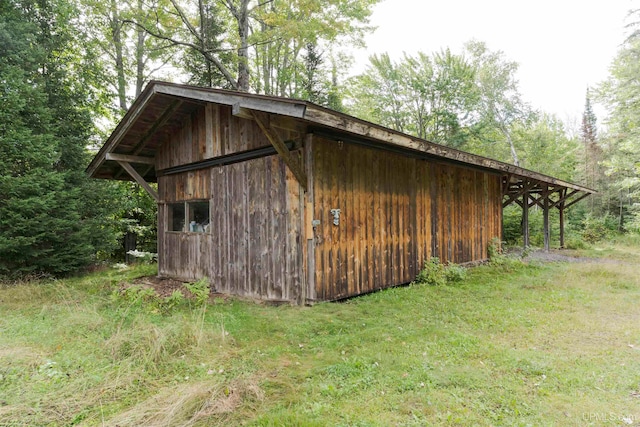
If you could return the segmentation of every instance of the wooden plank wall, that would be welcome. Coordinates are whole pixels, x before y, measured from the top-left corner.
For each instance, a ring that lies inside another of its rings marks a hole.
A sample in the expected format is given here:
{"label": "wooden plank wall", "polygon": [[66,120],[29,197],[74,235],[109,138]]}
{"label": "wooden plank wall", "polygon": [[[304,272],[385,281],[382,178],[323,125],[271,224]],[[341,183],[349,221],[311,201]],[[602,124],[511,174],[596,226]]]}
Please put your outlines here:
{"label": "wooden plank wall", "polygon": [[195,280],[207,275],[216,291],[262,299],[297,301],[304,276],[302,269],[302,228],[299,185],[280,158],[275,155],[239,163],[192,172],[161,177],[159,184],[162,199],[167,203],[186,200],[210,199],[211,233],[167,232],[164,220],[166,213],[166,204],[162,205],[159,227],[164,231],[160,234],[159,273],[163,276],[175,277],[185,280]]}
{"label": "wooden plank wall", "polygon": [[[315,274],[317,298],[323,300],[338,299],[408,282],[414,279],[426,259],[437,255],[443,262],[459,263],[487,258],[487,246],[492,237],[501,235],[501,189],[499,176],[460,167],[416,159],[359,146],[316,138],[313,153],[314,175],[314,218],[322,221],[316,229]],[[330,209],[341,209],[340,224],[335,227]]]}
{"label": "wooden plank wall", "polygon": [[[263,299],[295,301],[299,296],[302,282],[306,282],[302,244],[302,216],[300,186],[280,158],[275,155],[241,163],[158,177],[160,204],[159,212],[159,275],[194,281],[207,275],[217,291]],[[181,130],[159,149],[156,158],[157,170],[243,151],[269,146],[269,142],[254,121],[232,115],[231,108],[223,105],[206,104],[186,119]],[[211,233],[168,232],[166,224],[167,203],[210,199]],[[270,123],[286,141],[300,139],[305,131],[304,125],[271,116]]]}
{"label": "wooden plank wall", "polygon": [[160,170],[220,156],[271,145],[270,143],[253,122],[232,115],[231,107],[213,104],[206,104],[185,120],[180,131],[158,149],[156,157],[156,170]]}
{"label": "wooden plank wall", "polygon": [[[190,233],[168,232],[165,222],[167,215],[167,204],[159,204],[158,235],[158,251],[159,275],[174,277],[186,280],[197,280],[202,277],[209,276],[209,264],[207,254],[210,250],[211,242],[210,235],[199,233]],[[205,200],[211,198],[211,170],[207,169],[162,177],[158,179],[159,199],[166,203],[181,202],[188,200]]]}

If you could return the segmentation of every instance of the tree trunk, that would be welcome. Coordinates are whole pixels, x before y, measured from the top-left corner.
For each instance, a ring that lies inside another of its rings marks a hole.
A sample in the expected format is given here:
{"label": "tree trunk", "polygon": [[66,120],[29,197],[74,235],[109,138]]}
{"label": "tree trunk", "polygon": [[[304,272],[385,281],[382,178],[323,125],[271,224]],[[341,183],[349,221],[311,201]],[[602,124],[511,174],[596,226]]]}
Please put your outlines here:
{"label": "tree trunk", "polygon": [[117,88],[119,107],[124,111],[128,110],[126,95],[126,83],[124,65],[124,61],[122,37],[122,21],[120,18],[116,0],[111,0],[111,14],[110,21],[115,57],[115,65],[117,77]]}
{"label": "tree trunk", "polygon": [[[144,55],[145,49],[146,33],[141,27],[137,27],[136,32],[137,32],[136,49],[136,91],[135,96],[138,97],[142,91],[143,86],[145,82],[145,77],[144,73],[145,67],[145,62]],[[137,12],[142,16],[143,9],[143,5],[142,0],[138,0],[137,5]]]}
{"label": "tree trunk", "polygon": [[137,259],[132,255],[127,252],[136,250],[137,246],[137,237],[135,233],[127,231],[124,236],[123,243],[125,254],[125,262],[128,264],[134,263]]}
{"label": "tree trunk", "polygon": [[238,25],[238,33],[240,41],[240,46],[238,49],[238,90],[244,92],[248,92],[250,88],[248,54],[249,19],[249,13],[248,8],[249,0],[241,0],[240,8],[236,10],[236,17]]}
{"label": "tree trunk", "polygon": [[512,139],[509,131],[505,129],[504,132],[508,142],[513,160],[514,165],[516,166],[520,166],[519,159]]}
{"label": "tree trunk", "polygon": [[[268,45],[264,45],[259,48],[262,52],[262,56],[261,60],[263,79],[262,86],[263,84],[263,93],[267,94],[271,94],[271,78],[270,65],[271,61],[270,56],[270,49]],[[261,23],[261,30],[263,33],[266,32],[268,27],[265,23]],[[255,49],[258,50],[258,48]],[[258,57],[258,55],[255,56]]]}

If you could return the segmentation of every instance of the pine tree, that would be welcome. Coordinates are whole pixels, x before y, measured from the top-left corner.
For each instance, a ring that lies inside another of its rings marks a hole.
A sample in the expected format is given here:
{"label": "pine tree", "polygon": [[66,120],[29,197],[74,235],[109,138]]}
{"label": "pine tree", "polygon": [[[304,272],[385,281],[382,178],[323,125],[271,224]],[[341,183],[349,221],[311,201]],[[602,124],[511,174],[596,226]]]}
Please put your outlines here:
{"label": "pine tree", "polygon": [[64,1],[22,1],[17,4],[12,0],[0,0],[0,93],[4,94],[0,108],[0,276],[14,276],[37,273],[59,274],[73,271],[92,262],[97,250],[109,250],[115,239],[106,207],[99,199],[108,196],[109,187],[91,180],[83,173],[89,157],[85,149],[93,129],[88,100],[91,96],[83,91],[82,75],[76,71],[81,65],[71,44],[76,40],[70,23],[74,15],[73,7]]}
{"label": "pine tree", "polygon": [[591,99],[588,87],[586,93],[585,105],[585,109],[583,113],[582,118],[581,135],[584,142],[592,144],[596,143],[597,137],[597,119],[592,107],[591,103]]}
{"label": "pine tree", "polygon": [[[599,166],[602,159],[602,150],[598,143],[597,136],[597,119],[592,107],[589,89],[587,88],[585,103],[585,108],[582,116],[581,137],[584,148],[584,181],[585,185],[591,188],[596,188],[601,187],[602,182],[601,177],[602,174]],[[600,199],[596,196],[592,196],[589,201],[591,212],[594,213],[596,206],[600,204]]]}

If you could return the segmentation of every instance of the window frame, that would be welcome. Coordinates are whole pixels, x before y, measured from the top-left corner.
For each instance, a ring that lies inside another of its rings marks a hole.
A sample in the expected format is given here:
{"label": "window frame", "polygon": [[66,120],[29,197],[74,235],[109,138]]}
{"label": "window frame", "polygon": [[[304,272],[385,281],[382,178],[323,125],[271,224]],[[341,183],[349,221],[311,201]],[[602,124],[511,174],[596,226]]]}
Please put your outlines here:
{"label": "window frame", "polygon": [[[192,199],[190,200],[183,200],[165,203],[166,211],[166,217],[164,226],[165,232],[170,233],[202,234],[211,234],[211,199]],[[190,223],[194,221],[192,212],[193,208],[192,205],[198,203],[207,204],[207,213],[208,227],[202,231],[190,231]],[[173,230],[173,215],[170,210],[171,210],[173,205],[180,205],[181,203],[183,207],[184,217],[182,230]]]}

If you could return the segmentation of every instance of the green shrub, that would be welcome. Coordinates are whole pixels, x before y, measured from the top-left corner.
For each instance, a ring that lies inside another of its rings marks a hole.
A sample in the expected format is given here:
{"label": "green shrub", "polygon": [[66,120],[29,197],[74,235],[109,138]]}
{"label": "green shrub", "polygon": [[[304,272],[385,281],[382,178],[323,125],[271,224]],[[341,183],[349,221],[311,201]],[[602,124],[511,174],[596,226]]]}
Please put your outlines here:
{"label": "green shrub", "polygon": [[151,264],[157,262],[157,253],[148,252],[135,250],[131,250],[126,253],[128,254],[142,262]]}
{"label": "green shrub", "polygon": [[565,238],[565,248],[568,249],[587,249],[589,246],[581,236],[578,236],[572,235]]}
{"label": "green shrub", "polygon": [[414,283],[433,285],[445,285],[449,283],[460,282],[466,278],[466,269],[459,265],[451,263],[445,265],[441,263],[438,257],[433,257],[426,261],[425,262],[424,267],[418,274]]}
{"label": "green shrub", "polygon": [[451,283],[460,282],[465,280],[467,276],[467,269],[457,264],[448,264],[445,269],[445,275],[447,283]]}
{"label": "green shrub", "polygon": [[490,241],[487,248],[488,252],[489,259],[490,261],[497,257],[501,256],[503,252],[502,249],[502,243],[498,237],[493,237]]}
{"label": "green shrub", "polygon": [[168,297],[162,298],[159,302],[159,307],[162,312],[166,314],[170,313],[174,309],[179,306],[183,303],[185,299],[184,295],[180,289],[175,289]]}
{"label": "green shrub", "polygon": [[617,225],[614,219],[608,215],[597,217],[588,214],[582,221],[582,238],[588,243],[594,243],[605,239],[612,236],[617,229]]}
{"label": "green shrub", "polygon": [[210,293],[210,285],[208,277],[204,277],[199,280],[195,282],[191,283],[186,283],[185,286],[189,292],[193,294],[198,305],[204,305],[207,301],[209,297]]}
{"label": "green shrub", "polygon": [[[116,302],[125,302],[127,307],[126,312],[133,308],[141,309],[148,312],[159,313],[166,315],[170,314],[184,303],[186,298],[182,290],[176,289],[168,296],[164,297],[160,296],[153,288],[141,285],[133,285],[120,289],[114,290],[111,296],[112,300]],[[208,282],[203,286],[200,281],[193,284],[186,284],[187,289],[193,294],[195,299],[200,306],[207,302],[208,294]]]}
{"label": "green shrub", "polygon": [[508,244],[513,245],[521,243],[522,239],[522,209],[515,205],[509,205],[503,209],[503,238]]}
{"label": "green shrub", "polygon": [[490,265],[505,271],[510,271],[519,266],[524,264],[522,259],[527,257],[530,252],[530,248],[525,248],[520,256],[514,257],[504,253],[500,240],[496,236],[488,243],[488,252]]}
{"label": "green shrub", "polygon": [[144,305],[155,304],[158,298],[154,289],[140,285],[132,285],[120,290],[115,290],[112,294],[112,298],[115,300],[121,300],[126,302],[130,305],[140,307]]}

